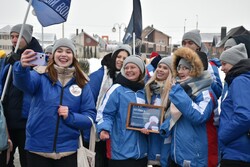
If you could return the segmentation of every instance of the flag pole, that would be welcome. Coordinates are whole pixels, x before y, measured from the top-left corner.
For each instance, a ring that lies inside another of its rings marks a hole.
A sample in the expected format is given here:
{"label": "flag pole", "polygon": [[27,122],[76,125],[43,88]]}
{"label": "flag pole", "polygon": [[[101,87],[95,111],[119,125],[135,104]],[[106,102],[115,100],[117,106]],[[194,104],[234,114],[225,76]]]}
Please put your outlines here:
{"label": "flag pole", "polygon": [[[23,22],[19,35],[17,43],[15,48],[14,53],[16,53],[19,47],[20,42],[23,34],[24,24],[26,23],[27,19],[31,4],[32,4],[32,0],[29,0],[29,2],[25,16]],[[12,70],[12,66],[11,64],[8,70],[7,76],[5,82],[3,90],[1,97],[1,103],[4,99],[4,97],[6,92],[10,77]]]}
{"label": "flag pole", "polygon": [[133,55],[135,55],[135,32],[133,32]]}

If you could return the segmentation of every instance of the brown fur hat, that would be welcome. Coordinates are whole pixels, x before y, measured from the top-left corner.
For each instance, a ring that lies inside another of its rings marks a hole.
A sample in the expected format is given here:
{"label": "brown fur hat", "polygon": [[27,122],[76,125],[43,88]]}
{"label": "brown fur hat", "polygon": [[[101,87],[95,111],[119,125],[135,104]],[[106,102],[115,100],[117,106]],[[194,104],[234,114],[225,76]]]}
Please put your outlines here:
{"label": "brown fur hat", "polygon": [[173,76],[176,77],[177,75],[177,67],[181,58],[183,58],[187,60],[191,65],[192,67],[190,72],[190,76],[192,77],[196,77],[200,76],[204,69],[201,59],[199,57],[196,52],[186,47],[183,47],[176,50],[173,55]]}

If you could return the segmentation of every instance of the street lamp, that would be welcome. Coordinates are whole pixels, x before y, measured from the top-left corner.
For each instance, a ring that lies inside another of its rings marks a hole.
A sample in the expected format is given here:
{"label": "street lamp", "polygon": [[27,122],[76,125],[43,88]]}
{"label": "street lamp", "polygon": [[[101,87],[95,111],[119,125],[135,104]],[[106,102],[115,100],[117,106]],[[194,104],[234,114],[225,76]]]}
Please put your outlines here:
{"label": "street lamp", "polygon": [[186,23],[187,19],[185,19],[184,22],[184,33],[185,35],[186,27]]}
{"label": "street lamp", "polygon": [[198,29],[198,13],[196,16],[196,29]]}
{"label": "street lamp", "polygon": [[116,32],[116,28],[114,27],[118,26],[119,30],[119,42],[121,42],[121,29],[123,25],[124,27],[124,32],[126,32],[126,24],[124,23],[120,23],[122,24],[115,23],[112,29],[112,32]]}

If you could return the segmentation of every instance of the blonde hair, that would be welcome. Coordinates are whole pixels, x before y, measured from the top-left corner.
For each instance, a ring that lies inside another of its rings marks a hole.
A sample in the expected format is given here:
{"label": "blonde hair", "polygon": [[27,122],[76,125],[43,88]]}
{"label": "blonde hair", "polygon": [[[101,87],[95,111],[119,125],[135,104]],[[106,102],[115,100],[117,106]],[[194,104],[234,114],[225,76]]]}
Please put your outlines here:
{"label": "blonde hair", "polygon": [[[161,107],[162,105],[165,109],[167,107],[169,102],[168,98],[169,96],[169,92],[171,88],[172,82],[173,77],[171,69],[168,66],[169,74],[166,80],[164,81],[163,82],[163,92],[160,94],[162,102],[161,103]],[[153,76],[149,79],[145,86],[146,96],[148,103],[151,103],[151,98],[153,94],[153,93],[150,89],[150,85],[152,82],[156,82],[159,83],[159,81],[157,81],[156,75],[156,71],[155,71]]]}

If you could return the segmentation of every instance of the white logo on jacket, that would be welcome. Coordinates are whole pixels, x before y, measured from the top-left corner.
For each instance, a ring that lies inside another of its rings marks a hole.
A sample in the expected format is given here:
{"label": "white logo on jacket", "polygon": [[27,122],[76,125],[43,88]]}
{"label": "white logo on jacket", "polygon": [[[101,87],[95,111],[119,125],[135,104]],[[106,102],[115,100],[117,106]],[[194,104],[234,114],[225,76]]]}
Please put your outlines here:
{"label": "white logo on jacket", "polygon": [[77,85],[72,85],[71,87],[70,85],[69,91],[70,89],[70,93],[74,96],[80,96],[82,92],[82,89]]}

